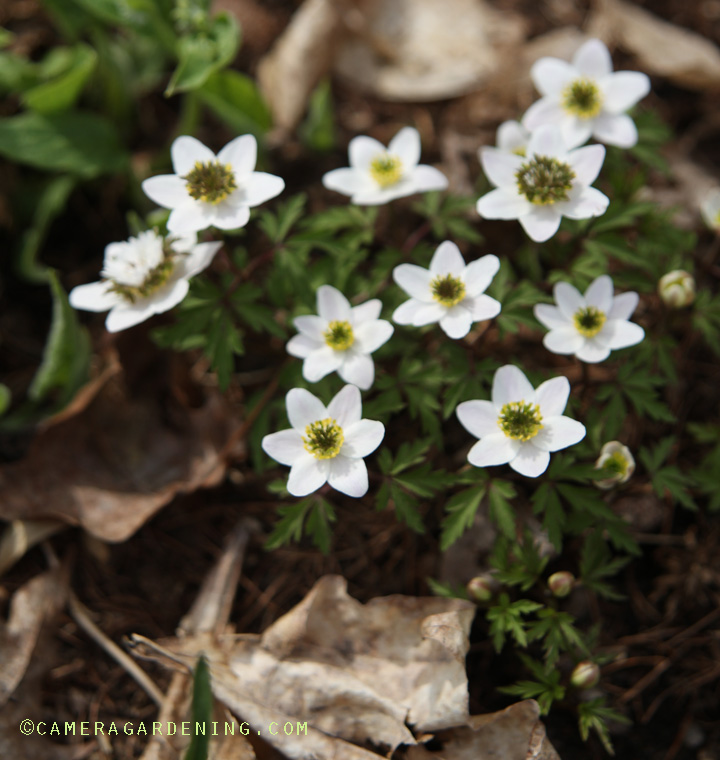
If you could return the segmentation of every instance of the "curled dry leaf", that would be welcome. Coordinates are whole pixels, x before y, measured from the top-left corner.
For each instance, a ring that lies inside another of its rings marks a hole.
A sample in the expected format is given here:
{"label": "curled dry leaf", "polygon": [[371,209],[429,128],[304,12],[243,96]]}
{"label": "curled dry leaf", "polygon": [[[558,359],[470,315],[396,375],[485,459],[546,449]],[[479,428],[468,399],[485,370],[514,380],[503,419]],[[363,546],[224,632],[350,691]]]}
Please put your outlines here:
{"label": "curled dry leaf", "polygon": [[211,395],[202,407],[193,410],[175,403],[164,410],[155,398],[131,398],[121,373],[116,374],[105,383],[82,411],[43,430],[33,441],[23,460],[0,467],[0,488],[4,497],[0,506],[0,519],[57,519],[84,529],[105,542],[124,541],[178,493],[188,492],[220,482],[225,470],[225,462],[220,453],[238,423],[220,395]]}

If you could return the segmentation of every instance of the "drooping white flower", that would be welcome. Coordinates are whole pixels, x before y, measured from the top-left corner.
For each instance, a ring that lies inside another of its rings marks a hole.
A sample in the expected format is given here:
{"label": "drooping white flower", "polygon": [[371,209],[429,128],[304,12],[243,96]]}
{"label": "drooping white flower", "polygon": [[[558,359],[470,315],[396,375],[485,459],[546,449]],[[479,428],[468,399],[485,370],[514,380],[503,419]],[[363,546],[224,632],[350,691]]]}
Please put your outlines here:
{"label": "drooping white flower", "polygon": [[370,355],[386,342],[392,335],[394,328],[388,321],[379,319],[382,306],[380,299],[373,299],[353,308],[341,292],[329,285],[322,285],[317,292],[317,315],[299,316],[293,321],[300,334],[293,337],[287,344],[288,354],[304,359],[303,376],[308,382],[316,382],[334,371],[346,382],[368,391],[374,380],[374,363]]}
{"label": "drooping white flower", "polygon": [[598,175],[605,157],[605,148],[597,144],[568,151],[557,126],[543,126],[532,132],[525,157],[510,154],[497,148],[485,147],[480,150],[481,162],[486,175],[497,188],[478,199],[477,210],[482,217],[490,219],[518,219],[530,238],[538,242],[546,241],[556,233],[563,215],[572,219],[582,219],[603,214],[610,200],[602,192],[590,186]]}
{"label": "drooping white flower", "polygon": [[573,354],[583,362],[596,363],[607,359],[611,351],[635,345],[644,339],[644,329],[638,325],[628,321],[637,306],[639,298],[636,292],[626,292],[614,297],[613,281],[608,275],[602,275],[592,282],[583,295],[570,283],[560,282],[555,285],[553,293],[557,305],[537,304],[534,308],[535,317],[550,331],[544,336],[543,343],[548,350],[557,354]]}
{"label": "drooping white flower", "polygon": [[223,243],[219,241],[196,243],[196,235],[164,238],[153,230],[148,230],[123,242],[110,243],[105,249],[104,264],[100,281],[75,287],[69,294],[70,305],[77,309],[96,312],[109,311],[105,326],[110,333],[120,331],[140,323],[152,316],[169,310],[182,301],[188,293],[189,279],[207,267]]}
{"label": "drooping white flower", "polygon": [[359,389],[353,385],[345,385],[326,407],[309,391],[297,388],[289,391],[286,397],[287,414],[292,428],[266,435],[261,444],[264,451],[275,460],[291,467],[287,488],[292,496],[305,496],[315,491],[327,482],[335,489],[352,497],[361,497],[368,491],[368,473],[363,459],[375,450],[382,441],[385,431],[382,422],[362,418],[361,398]]}
{"label": "drooping white flower", "polygon": [[716,232],[720,233],[720,189],[715,189],[707,195],[701,205],[701,213],[708,227]]}
{"label": "drooping white flower", "polygon": [[217,156],[197,139],[190,136],[180,136],[172,143],[171,152],[174,174],[154,176],[143,181],[142,189],[156,204],[172,210],[167,223],[168,231],[181,234],[200,231],[212,226],[225,230],[240,228],[248,223],[251,208],[257,206],[278,195],[284,188],[284,181],[279,177],[263,172],[254,171],[257,158],[257,141],[252,135],[244,135],[234,139],[223,148]]}
{"label": "drooping white flower", "polygon": [[580,422],[562,415],[568,401],[570,386],[566,377],[557,377],[544,382],[535,390],[521,370],[512,365],[505,365],[496,371],[492,386],[491,401],[477,400],[462,402],[456,409],[457,417],[466,430],[480,439],[468,452],[468,462],[478,467],[506,464],[519,473],[528,477],[537,477],[547,469],[551,453],[575,444],[584,438],[586,430]]}
{"label": "drooping white flower", "polygon": [[493,255],[487,255],[467,265],[456,245],[450,241],[445,241],[437,248],[427,269],[411,264],[401,264],[393,269],[393,279],[411,298],[396,309],[392,317],[397,324],[420,326],[438,322],[445,333],[452,338],[463,338],[470,330],[473,322],[490,319],[498,315],[501,309],[500,303],[484,293],[499,268],[499,259]]}
{"label": "drooping white flower", "polygon": [[509,120],[502,123],[498,128],[496,135],[496,147],[501,151],[521,156],[525,156],[527,152],[527,147],[531,134],[520,122],[513,120]]}
{"label": "drooping white flower", "polygon": [[531,106],[523,117],[523,125],[531,131],[545,124],[558,125],[568,146],[575,147],[583,144],[592,136],[600,142],[628,149],[637,143],[638,135],[635,124],[625,112],[650,92],[650,80],[644,73],[633,71],[621,71],[613,73],[612,60],[606,46],[599,39],[590,39],[579,48],[570,63],[558,58],[544,57],[535,62],[531,70],[532,81],[543,97]]}
{"label": "drooping white flower", "polygon": [[628,481],[634,472],[635,468],[635,461],[629,449],[618,441],[609,441],[603,445],[600,455],[595,464],[596,469],[606,468],[610,473],[608,477],[593,482],[600,489],[607,490],[618,484],[622,484]]}
{"label": "drooping white flower", "polygon": [[405,127],[391,140],[387,148],[375,139],[365,136],[359,136],[352,139],[349,145],[349,159],[350,167],[333,170],[325,174],[322,179],[323,185],[327,188],[351,197],[351,202],[360,205],[378,205],[416,193],[445,189],[448,184],[447,178],[437,169],[428,165],[419,165],[421,150],[420,136],[417,130],[411,127]]}
{"label": "drooping white flower", "polygon": [[696,291],[696,286],[694,278],[690,273],[684,270],[673,270],[661,277],[658,283],[658,293],[665,304],[670,307],[678,309],[692,304],[695,299]]}

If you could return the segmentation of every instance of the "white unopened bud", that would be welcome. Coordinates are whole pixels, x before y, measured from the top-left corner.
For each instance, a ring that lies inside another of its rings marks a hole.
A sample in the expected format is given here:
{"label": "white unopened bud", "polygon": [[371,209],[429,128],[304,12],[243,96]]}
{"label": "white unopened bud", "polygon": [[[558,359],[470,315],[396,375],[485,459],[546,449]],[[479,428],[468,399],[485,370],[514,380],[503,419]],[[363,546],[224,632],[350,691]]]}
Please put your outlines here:
{"label": "white unopened bud", "polygon": [[635,461],[629,449],[618,441],[610,441],[603,445],[600,455],[595,464],[595,469],[606,469],[609,473],[608,477],[594,481],[595,485],[599,488],[606,490],[616,485],[627,482],[635,470]]}
{"label": "white unopened bud", "polygon": [[589,661],[583,661],[578,664],[572,672],[570,679],[572,685],[579,689],[588,689],[593,687],[598,683],[600,676],[600,669],[596,663]]}
{"label": "white unopened bud", "polygon": [[709,228],[714,230],[720,233],[720,189],[716,189],[708,194],[701,205],[701,212],[704,219]]}
{"label": "white unopened bud", "polygon": [[695,298],[695,281],[692,275],[686,271],[682,270],[674,270],[664,275],[658,282],[658,292],[665,304],[672,308],[682,308],[691,304]]}

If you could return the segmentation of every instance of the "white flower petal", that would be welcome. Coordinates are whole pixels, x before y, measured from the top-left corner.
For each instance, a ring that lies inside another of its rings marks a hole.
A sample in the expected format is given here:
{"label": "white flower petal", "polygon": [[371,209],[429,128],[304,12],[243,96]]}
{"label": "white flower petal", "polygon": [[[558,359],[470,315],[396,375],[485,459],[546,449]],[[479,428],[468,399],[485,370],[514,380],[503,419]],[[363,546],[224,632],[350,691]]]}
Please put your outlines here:
{"label": "white flower petal", "polygon": [[578,196],[570,201],[561,204],[557,204],[559,209],[564,216],[573,219],[584,219],[589,217],[602,215],[606,210],[609,203],[609,198],[601,192],[595,188],[589,187],[585,187]]}
{"label": "white flower petal", "polygon": [[408,172],[416,167],[419,163],[421,152],[421,144],[419,132],[414,127],[404,127],[393,137],[388,146],[388,153],[398,157],[401,162],[403,171]]}
{"label": "white flower petal", "polygon": [[555,417],[562,414],[566,407],[570,392],[570,384],[566,377],[560,376],[548,380],[540,384],[536,390],[536,403],[539,405],[541,414],[543,418]]}
{"label": "white flower petal", "polygon": [[467,298],[463,300],[462,305],[470,311],[473,322],[478,322],[494,318],[501,312],[501,304],[495,299],[484,294],[472,298]]}
{"label": "white flower petal", "polygon": [[312,493],[326,483],[330,469],[330,460],[320,460],[305,451],[305,456],[295,461],[291,468],[286,489],[291,495],[301,497]]}
{"label": "white flower petal", "polygon": [[[471,400],[459,403],[455,411],[458,419],[465,429],[477,438],[483,438],[487,436],[501,432],[498,423],[498,412],[494,404],[489,401],[483,400]],[[503,432],[503,437],[506,437]]]}
{"label": "white flower petal", "polygon": [[182,234],[201,231],[207,229],[212,223],[211,219],[205,207],[207,205],[193,199],[189,199],[184,205],[174,208],[170,214],[167,223],[167,228],[170,233]]}
{"label": "white flower petal", "polygon": [[426,165],[420,165],[415,167],[409,175],[409,179],[412,185],[412,190],[406,194],[439,190],[445,190],[448,186],[448,179],[440,170],[432,166]]}
{"label": "white flower petal", "polygon": [[421,308],[416,311],[413,322],[414,326],[419,327],[438,322],[442,319],[447,312],[448,308],[436,302],[423,304]]}
{"label": "white flower petal", "polygon": [[617,319],[628,320],[636,309],[639,301],[638,293],[630,291],[618,295],[614,297],[612,306],[607,314],[607,319]]}
{"label": "white flower petal", "polygon": [[189,279],[207,268],[210,264],[218,251],[222,246],[222,241],[213,241],[194,245],[189,253],[180,259],[177,266],[182,273],[182,276]]}
{"label": "white flower petal", "polygon": [[350,196],[360,193],[375,190],[375,185],[369,175],[354,168],[340,168],[329,172],[323,175],[322,180],[322,184],[328,189]]}
{"label": "white flower petal", "polygon": [[596,335],[594,338],[586,338],[582,346],[576,351],[575,356],[582,361],[589,363],[596,363],[606,360],[610,354],[610,349],[599,342]]}
{"label": "white flower petal", "polygon": [[362,459],[352,459],[339,455],[330,461],[328,480],[329,484],[336,490],[349,496],[357,498],[367,494],[369,485],[366,465]]}
{"label": "white flower petal", "polygon": [[551,124],[560,125],[568,116],[556,98],[548,96],[542,98],[531,105],[522,118],[522,124],[530,133],[534,130],[541,126]]}
{"label": "white flower petal", "polygon": [[342,380],[356,386],[362,390],[369,390],[372,386],[375,375],[374,360],[368,355],[350,350],[344,355],[342,363],[338,369],[338,374]]}
{"label": "white flower petal", "polygon": [[337,393],[328,405],[328,416],[332,417],[344,429],[352,425],[361,419],[362,408],[361,395],[359,389],[353,385],[346,385]]}
{"label": "white flower petal", "polygon": [[272,458],[281,464],[291,466],[307,453],[304,447],[302,437],[295,429],[287,429],[270,434],[263,437],[261,444],[262,449]]}
{"label": "white flower petal", "polygon": [[319,343],[306,335],[299,334],[292,337],[287,344],[286,349],[289,354],[295,357],[305,359],[312,353],[323,346]]}
{"label": "white flower petal", "polygon": [[235,174],[238,179],[243,179],[252,173],[255,168],[257,161],[257,143],[256,138],[252,135],[248,134],[237,137],[227,144],[218,154],[217,159],[220,164],[230,164]]}
{"label": "white flower petal", "polygon": [[224,230],[231,230],[243,227],[248,223],[250,216],[249,206],[245,205],[238,206],[228,202],[229,199],[215,205],[212,210],[208,210],[211,225]]}
{"label": "white flower petal", "polygon": [[594,280],[585,291],[584,298],[587,304],[594,307],[607,314],[612,307],[613,301],[614,288],[612,279],[607,275],[601,275]]}
{"label": "white flower petal", "polygon": [[602,331],[597,337],[602,343],[612,350],[616,350],[632,346],[641,342],[645,336],[643,328],[635,323],[617,319],[609,319],[604,325]]}
{"label": "white flower petal", "polygon": [[576,312],[587,305],[584,298],[574,286],[566,282],[559,282],[554,285],[553,293],[555,300],[560,311],[571,324],[574,324],[573,320]]}
{"label": "white flower petal", "polygon": [[263,172],[252,172],[245,184],[245,199],[248,206],[253,207],[257,206],[275,197],[281,193],[285,186],[284,180],[278,176]]}
{"label": "white flower petal", "polygon": [[461,304],[451,307],[439,321],[440,327],[450,338],[459,339],[466,336],[471,328],[473,320],[471,312]]}
{"label": "white flower petal", "polygon": [[495,466],[509,463],[516,457],[521,445],[518,441],[507,437],[504,433],[498,432],[484,437],[475,444],[468,453],[468,462],[477,467]]}
{"label": "white flower petal", "polygon": [[558,126],[549,124],[540,126],[533,131],[528,146],[528,156],[538,155],[564,159],[567,153],[567,148],[562,136],[561,132]]}
{"label": "white flower petal", "polygon": [[532,204],[516,191],[512,192],[504,189],[495,189],[480,198],[477,203],[476,208],[479,215],[487,219],[517,219],[529,213],[532,209]]}
{"label": "white flower petal", "polygon": [[430,263],[429,269],[433,276],[450,274],[457,278],[463,275],[466,265],[463,257],[456,244],[450,241],[444,241],[438,247],[434,253]]}
{"label": "white flower petal", "polygon": [[560,129],[563,140],[568,150],[573,149],[585,144],[592,135],[592,129],[593,121],[588,119],[582,119],[573,115],[565,115],[564,119],[560,123]]}
{"label": "white flower petal", "polygon": [[397,307],[392,316],[392,320],[398,324],[405,325],[413,325],[416,314],[424,309],[429,304],[415,299],[410,299]]}
{"label": "white flower petal", "polygon": [[565,86],[577,76],[575,68],[567,62],[553,57],[543,57],[534,63],[531,69],[531,78],[537,90],[544,96],[560,96]]}
{"label": "white flower petal", "polygon": [[351,317],[351,307],[349,302],[345,296],[338,290],[332,286],[328,285],[322,285],[317,292],[317,306],[318,312],[321,318],[328,321],[349,321]]}
{"label": "white flower petal", "polygon": [[385,320],[375,320],[362,323],[354,328],[355,344],[359,352],[365,354],[371,354],[387,342],[393,334],[394,329],[391,323]]}
{"label": "white flower petal", "polygon": [[189,136],[180,136],[173,143],[171,147],[171,155],[174,172],[180,177],[187,175],[194,167],[196,162],[206,163],[214,161],[216,157],[214,153],[196,138]]}
{"label": "white flower petal", "polygon": [[557,306],[548,304],[536,304],[533,309],[536,319],[549,330],[560,329],[573,325]]}
{"label": "white flower petal", "polygon": [[69,293],[69,303],[74,308],[94,312],[100,312],[107,311],[123,301],[120,295],[109,290],[112,286],[112,283],[108,281],[100,281],[78,286]]}
{"label": "white flower petal", "polygon": [[337,351],[326,345],[322,345],[306,357],[303,364],[303,377],[309,382],[317,382],[327,375],[339,369],[343,362],[344,358],[341,352]]}
{"label": "white flower petal", "polygon": [[579,48],[573,57],[572,62],[575,68],[583,75],[591,79],[597,79],[606,76],[612,72],[612,60],[609,51],[603,42],[598,39],[590,39]]}
{"label": "white flower petal", "polygon": [[557,416],[543,420],[543,427],[532,440],[532,444],[543,451],[554,452],[576,444],[585,437],[586,430],[583,424],[566,416]]}
{"label": "white flower petal", "polygon": [[385,146],[376,140],[366,136],[357,136],[352,139],[349,144],[349,162],[351,167],[365,173],[369,170],[370,165],[375,158],[387,152]]}
{"label": "white flower petal", "polygon": [[299,388],[294,388],[289,391],[286,396],[286,407],[289,421],[292,427],[302,435],[304,435],[306,427],[313,422],[324,419],[328,416],[326,408],[319,399],[305,389]]}
{"label": "white flower petal", "polygon": [[303,315],[293,319],[293,324],[299,332],[316,341],[321,344],[325,344],[324,332],[327,328],[327,321],[316,315]]}
{"label": "white flower petal", "polygon": [[367,456],[377,449],[384,437],[385,433],[384,425],[380,421],[362,419],[344,428],[344,442],[340,452],[341,456],[352,458],[362,458]]}
{"label": "white flower petal", "polygon": [[590,145],[571,151],[568,155],[568,161],[576,175],[575,182],[581,185],[589,186],[595,181],[602,167],[606,153],[605,148],[600,145]]}
{"label": "white flower petal", "polygon": [[622,148],[629,148],[635,146],[638,140],[638,134],[637,129],[632,119],[626,114],[619,115],[601,115],[594,120],[592,127],[594,137],[602,142]]}
{"label": "white flower petal", "polygon": [[574,327],[566,322],[564,326],[550,331],[543,338],[543,344],[547,350],[559,355],[574,354],[581,347],[585,339]]}
{"label": "white flower petal", "polygon": [[535,391],[523,372],[517,367],[513,365],[505,365],[496,371],[493,380],[491,396],[492,402],[499,411],[507,403],[511,402],[524,401],[528,403],[535,403],[536,399]]}
{"label": "white flower petal", "polygon": [[549,452],[540,450],[529,441],[521,445],[520,449],[514,459],[509,463],[511,468],[520,474],[529,477],[537,477],[543,473],[547,468],[550,458]]}
{"label": "white flower petal", "polygon": [[432,302],[432,297],[430,286],[432,275],[429,271],[413,264],[400,264],[393,269],[393,279],[404,291],[413,298],[425,302]]}
{"label": "white flower petal", "polygon": [[483,170],[491,183],[498,187],[508,187],[515,188],[517,184],[516,174],[525,160],[521,157],[493,147],[484,147],[480,149],[480,158]]}
{"label": "white flower petal", "polygon": [[525,149],[527,145],[530,135],[528,130],[519,122],[514,120],[509,120],[502,123],[498,128],[496,135],[496,146],[502,150],[512,152]]}
{"label": "white flower petal", "polygon": [[352,308],[352,315],[351,322],[355,325],[359,325],[365,322],[375,321],[379,318],[382,308],[382,302],[378,299],[373,299]]}
{"label": "white flower petal", "polygon": [[189,289],[189,284],[187,279],[179,279],[166,285],[147,299],[148,304],[153,314],[158,314],[170,310],[185,298]]}
{"label": "white flower petal", "polygon": [[500,262],[497,256],[490,254],[469,263],[463,272],[462,279],[466,287],[466,296],[473,298],[483,293],[487,289],[498,270],[500,266]]}
{"label": "white flower petal", "polygon": [[110,311],[106,319],[105,325],[108,332],[118,332],[134,326],[144,321],[153,316],[153,311],[150,304],[145,300],[134,304],[121,303],[114,306]]}
{"label": "white flower petal", "polygon": [[603,110],[613,114],[621,114],[633,106],[650,92],[650,79],[645,73],[633,71],[621,71],[613,74],[607,78],[603,84]]}
{"label": "white flower petal", "polygon": [[187,189],[186,182],[176,175],[158,175],[144,180],[141,186],[144,192],[152,201],[165,208],[172,209],[188,202],[190,197]]}
{"label": "white flower petal", "polygon": [[559,227],[561,219],[561,214],[558,210],[551,206],[536,206],[527,214],[518,219],[521,225],[530,238],[536,242],[543,242],[551,238],[555,233]]}

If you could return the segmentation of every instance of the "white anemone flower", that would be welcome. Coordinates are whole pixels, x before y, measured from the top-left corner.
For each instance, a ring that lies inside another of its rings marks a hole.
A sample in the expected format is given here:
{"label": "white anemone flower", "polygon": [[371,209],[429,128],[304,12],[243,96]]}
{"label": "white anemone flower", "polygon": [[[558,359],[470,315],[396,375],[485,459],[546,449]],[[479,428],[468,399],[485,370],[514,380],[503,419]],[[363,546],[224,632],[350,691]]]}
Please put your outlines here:
{"label": "white anemone flower", "polygon": [[466,265],[458,248],[452,241],[445,241],[437,248],[427,269],[411,264],[401,264],[393,270],[393,279],[411,298],[396,309],[392,318],[397,324],[422,326],[437,322],[450,338],[458,339],[468,334],[474,322],[493,318],[500,313],[501,303],[484,293],[500,266],[499,259],[493,255],[487,255]]}
{"label": "white anemone flower", "polygon": [[709,228],[720,234],[720,189],[716,189],[707,194],[701,205],[701,212],[704,220]]}
{"label": "white anemone flower", "polygon": [[501,151],[521,156],[525,156],[527,151],[527,146],[532,133],[519,122],[514,120],[509,120],[502,123],[498,128],[496,135],[496,147]]}
{"label": "white anemone flower", "polygon": [[608,490],[616,485],[625,484],[635,471],[635,461],[630,450],[625,445],[618,441],[609,441],[603,445],[600,455],[595,464],[595,469],[608,469],[609,477],[594,481],[595,486],[603,490]]}
{"label": "white anemone flower", "polygon": [[359,388],[347,384],[336,395],[326,408],[317,397],[304,389],[296,388],[289,391],[286,397],[287,414],[292,428],[267,435],[262,439],[262,448],[271,457],[280,463],[291,467],[287,487],[292,496],[305,496],[315,491],[327,482],[334,489],[353,497],[362,497],[368,490],[368,473],[363,459],[375,450],[384,438],[385,430],[381,422],[361,418],[361,398]]}
{"label": "white anemone flower", "polygon": [[531,130],[546,124],[558,124],[569,148],[584,144],[591,136],[601,142],[623,148],[629,148],[637,143],[638,135],[636,125],[625,112],[650,92],[650,80],[644,73],[633,71],[613,72],[612,59],[606,46],[599,39],[590,39],[577,50],[571,63],[552,57],[541,58],[532,66],[531,77],[537,89],[543,97],[531,106],[523,117],[523,125]]}
{"label": "white anemone flower", "polygon": [[543,126],[533,132],[528,144],[526,156],[513,155],[494,147],[483,147],[480,152],[483,169],[496,188],[479,199],[477,203],[477,212],[483,217],[490,219],[517,219],[532,240],[543,243],[556,233],[563,215],[574,220],[603,215],[610,201],[602,192],[590,186],[597,178],[605,157],[605,148],[600,145],[592,145],[572,150],[567,149],[557,126]]}
{"label": "white anemone flower", "polygon": [[287,344],[288,354],[304,359],[302,376],[309,382],[315,382],[335,371],[346,382],[368,391],[374,380],[374,362],[370,355],[389,340],[395,328],[386,320],[379,319],[382,306],[380,299],[373,299],[353,308],[342,293],[332,286],[323,285],[317,291],[317,305],[318,315],[297,316],[294,323],[300,334],[293,337]]}
{"label": "white anemone flower", "polygon": [[100,281],[75,287],[69,294],[70,305],[77,309],[96,312],[109,311],[105,326],[110,333],[120,331],[140,323],[152,316],[169,310],[182,301],[188,293],[189,279],[206,268],[222,245],[220,241],[197,243],[195,235],[180,238],[174,237],[163,238],[154,230],[148,230],[123,242],[110,243],[105,249],[104,264]]}
{"label": "white anemone flower", "polygon": [[360,205],[378,205],[416,193],[445,189],[448,185],[447,178],[437,169],[428,165],[419,165],[421,150],[420,136],[417,130],[411,127],[405,127],[391,140],[387,148],[375,139],[365,136],[354,137],[349,144],[349,159],[350,167],[337,169],[326,173],[321,180],[326,188],[352,197],[350,202]]}
{"label": "white anemone flower", "polygon": [[232,140],[216,155],[200,141],[190,136],[180,136],[172,143],[171,152],[174,174],[154,176],[143,181],[142,189],[155,203],[172,210],[167,223],[168,231],[181,234],[200,231],[212,226],[226,231],[247,225],[251,208],[259,205],[281,193],[285,185],[281,178],[271,174],[254,171],[257,158],[257,141],[252,135],[243,135]]}
{"label": "white anemone flower", "polygon": [[526,477],[537,477],[547,469],[551,453],[575,444],[584,438],[586,431],[581,423],[563,415],[570,392],[570,385],[566,377],[556,377],[544,382],[535,390],[521,370],[512,365],[505,365],[497,370],[494,376],[490,401],[474,400],[463,402],[456,409],[457,417],[465,429],[480,440],[468,452],[468,462],[478,467],[509,464],[512,469]]}
{"label": "white anemone flower", "polygon": [[560,282],[555,285],[553,293],[557,305],[537,304],[534,308],[535,317],[550,331],[544,336],[543,343],[548,350],[557,354],[572,354],[585,363],[597,363],[607,359],[611,351],[635,345],[644,340],[644,329],[638,325],[628,321],[638,304],[639,298],[637,292],[626,292],[614,297],[613,279],[604,274],[593,281],[582,296],[574,286],[566,282]]}

